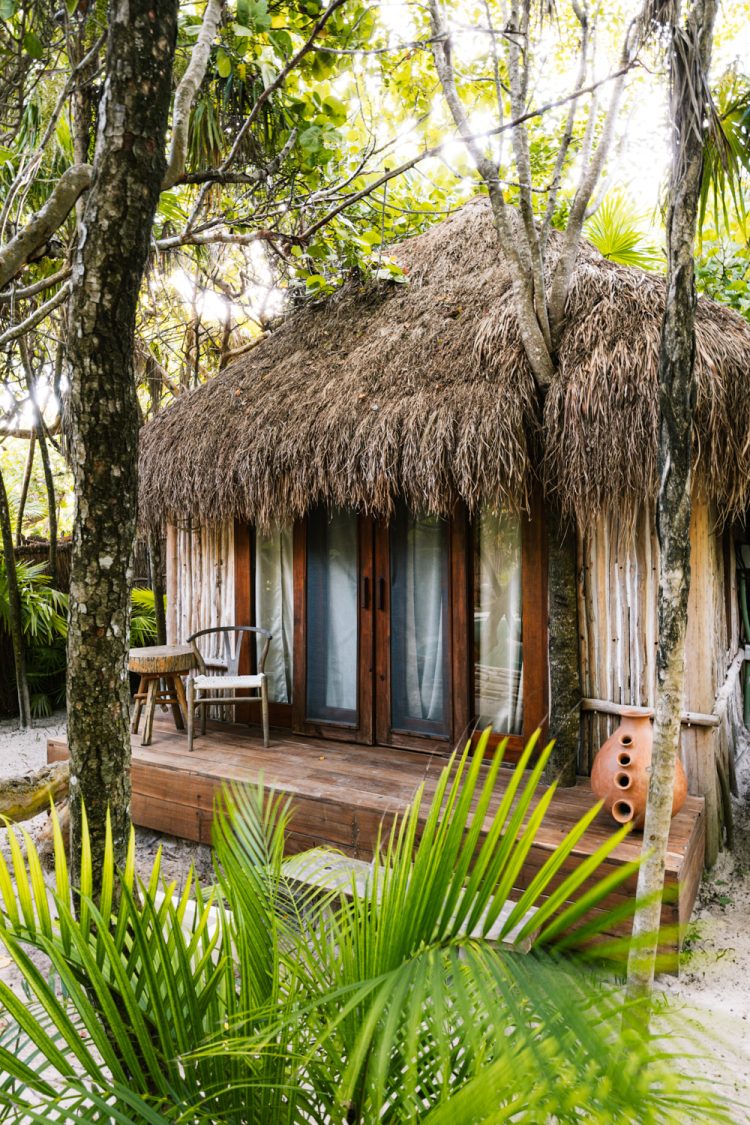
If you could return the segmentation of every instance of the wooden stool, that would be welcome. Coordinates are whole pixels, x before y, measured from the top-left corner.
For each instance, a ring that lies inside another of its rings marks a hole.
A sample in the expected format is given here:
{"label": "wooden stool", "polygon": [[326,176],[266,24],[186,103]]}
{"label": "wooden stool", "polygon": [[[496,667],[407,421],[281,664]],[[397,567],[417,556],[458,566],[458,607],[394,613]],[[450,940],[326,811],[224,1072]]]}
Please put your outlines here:
{"label": "wooden stool", "polygon": [[156,705],[171,705],[175,723],[178,730],[184,730],[187,716],[187,703],[182,677],[190,672],[196,664],[192,645],[158,646],[130,649],[128,670],[139,675],[140,681],[135,697],[135,707],[131,729],[133,733],[137,733],[142,709],[145,700],[145,713],[142,746],[150,745],[152,738],[153,719]]}

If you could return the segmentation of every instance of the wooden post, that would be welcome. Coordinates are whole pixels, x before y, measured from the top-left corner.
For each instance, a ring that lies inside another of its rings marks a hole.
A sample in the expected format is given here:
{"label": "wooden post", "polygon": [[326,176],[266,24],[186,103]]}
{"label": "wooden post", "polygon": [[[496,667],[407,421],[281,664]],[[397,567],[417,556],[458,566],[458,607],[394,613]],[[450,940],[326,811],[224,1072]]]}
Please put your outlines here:
{"label": "wooden post", "polygon": [[[253,608],[252,585],[252,559],[250,526],[235,520],[234,535],[235,617],[234,625],[252,625]],[[246,641],[242,645],[240,664],[238,671],[239,675],[251,674],[252,664],[251,642]],[[251,722],[252,707],[245,705],[235,706],[235,722]]]}
{"label": "wooden post", "polygon": [[177,636],[178,567],[177,552],[177,529],[171,522],[167,527],[166,558],[166,582],[167,594],[166,617],[167,643],[171,645],[179,643],[185,639]]}
{"label": "wooden post", "polygon": [[[691,515],[690,540],[691,570],[696,577],[689,590],[685,647],[686,653],[684,692],[685,709],[708,712],[712,710],[716,694],[714,681],[715,613],[710,514],[706,502],[695,502]],[[714,731],[694,729],[690,732],[683,732],[683,762],[687,773],[690,793],[703,796],[706,803],[706,863],[710,867],[715,861],[721,846],[721,802],[715,758],[715,748],[718,740]]]}

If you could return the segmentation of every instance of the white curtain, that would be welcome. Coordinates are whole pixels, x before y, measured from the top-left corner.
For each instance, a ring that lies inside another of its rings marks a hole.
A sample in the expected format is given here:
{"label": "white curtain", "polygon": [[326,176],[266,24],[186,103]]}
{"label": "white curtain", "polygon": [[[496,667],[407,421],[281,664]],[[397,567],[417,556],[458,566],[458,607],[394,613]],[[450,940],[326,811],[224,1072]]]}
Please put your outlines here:
{"label": "white curtain", "polygon": [[404,511],[396,517],[391,532],[391,646],[393,721],[395,727],[409,727],[424,721],[442,726],[445,722],[445,646],[448,546],[446,521],[431,517],[414,517]]}
{"label": "white curtain", "polygon": [[[268,677],[269,697],[273,702],[288,703],[292,700],[293,638],[293,545],[292,527],[288,526],[277,530],[267,536],[257,535],[255,545],[255,602],[256,624],[273,634],[265,668]],[[257,653],[259,657],[264,642],[264,638],[257,638]]]}
{"label": "white curtain", "polygon": [[523,730],[523,651],[522,646],[521,523],[519,518],[509,513],[493,513],[485,509],[476,522],[474,570],[475,676],[475,709],[480,726],[491,725],[498,733],[519,734]]}
{"label": "white curtain", "polygon": [[307,713],[310,718],[354,720],[357,712],[358,640],[358,523],[356,514],[346,511],[317,512],[308,522],[308,583],[307,674],[308,684]]}

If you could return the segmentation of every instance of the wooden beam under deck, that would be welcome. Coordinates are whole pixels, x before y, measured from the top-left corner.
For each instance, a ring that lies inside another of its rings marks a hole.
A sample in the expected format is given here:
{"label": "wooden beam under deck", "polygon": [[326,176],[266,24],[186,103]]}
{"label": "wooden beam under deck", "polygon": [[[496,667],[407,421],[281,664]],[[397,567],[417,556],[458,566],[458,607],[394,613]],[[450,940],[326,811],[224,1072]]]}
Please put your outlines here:
{"label": "wooden beam under deck", "polygon": [[[203,843],[210,843],[214,804],[225,782],[262,783],[291,797],[294,813],[286,848],[290,854],[327,844],[357,858],[371,858],[379,830],[407,806],[420,784],[424,785],[426,807],[447,759],[440,755],[305,738],[274,730],[268,750],[249,727],[210,722],[206,737],[197,736],[193,754],[187,752],[186,737],[166,718],[156,718],[152,745],[143,748],[138,735],[132,738],[132,813],[135,824]],[[691,797],[672,822],[666,874],[667,895],[662,914],[662,924],[684,932],[692,911],[703,867],[705,840],[703,799]],[[518,879],[517,890],[524,888],[574,824],[595,803],[588,778],[579,778],[576,787],[557,791]],[[612,834],[614,826],[600,813],[564,864],[557,881]],[[634,833],[617,847],[600,870],[601,875],[638,857],[642,840],[640,833]],[[48,762],[63,760],[68,754],[65,739],[48,740]],[[607,899],[613,907],[635,893],[634,876]],[[501,770],[495,801],[499,803],[510,771]]]}

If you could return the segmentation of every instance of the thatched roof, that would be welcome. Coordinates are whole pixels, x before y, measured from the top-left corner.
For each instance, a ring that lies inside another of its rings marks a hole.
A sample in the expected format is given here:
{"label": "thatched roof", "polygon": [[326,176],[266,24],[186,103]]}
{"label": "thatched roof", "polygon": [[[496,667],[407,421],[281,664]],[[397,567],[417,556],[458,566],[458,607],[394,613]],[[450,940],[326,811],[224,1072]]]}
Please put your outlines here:
{"label": "thatched roof", "polygon": [[[569,302],[568,326],[559,353],[559,366],[541,418],[531,374],[520,344],[507,269],[500,258],[486,201],[477,199],[424,234],[401,244],[394,255],[407,273],[408,283],[349,284],[331,297],[296,312],[245,357],[199,389],[187,393],[143,429],[141,443],[141,518],[145,524],[190,517],[210,524],[236,517],[265,526],[299,516],[318,502],[351,506],[386,516],[398,494],[413,508],[446,514],[460,497],[472,510],[482,497],[493,505],[524,506],[535,475],[584,519],[596,511],[635,507],[656,494],[657,364],[665,285],[662,277],[611,264],[586,245],[580,253]],[[702,298],[697,313],[697,425],[695,456],[702,485],[724,511],[743,511],[750,496],[750,326],[731,311]]]}

